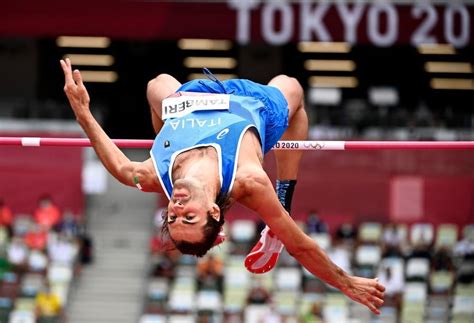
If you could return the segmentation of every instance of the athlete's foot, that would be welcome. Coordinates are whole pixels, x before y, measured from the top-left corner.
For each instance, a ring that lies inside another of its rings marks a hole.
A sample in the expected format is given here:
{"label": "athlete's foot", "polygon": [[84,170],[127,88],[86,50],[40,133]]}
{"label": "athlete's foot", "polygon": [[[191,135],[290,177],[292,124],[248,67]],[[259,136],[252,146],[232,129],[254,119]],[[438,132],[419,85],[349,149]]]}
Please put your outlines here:
{"label": "athlete's foot", "polygon": [[261,237],[257,244],[253,248],[250,253],[246,257],[245,262],[245,266],[247,270],[253,273],[258,274],[266,273],[274,268],[276,264],[283,247],[282,243],[267,226],[261,231]]}

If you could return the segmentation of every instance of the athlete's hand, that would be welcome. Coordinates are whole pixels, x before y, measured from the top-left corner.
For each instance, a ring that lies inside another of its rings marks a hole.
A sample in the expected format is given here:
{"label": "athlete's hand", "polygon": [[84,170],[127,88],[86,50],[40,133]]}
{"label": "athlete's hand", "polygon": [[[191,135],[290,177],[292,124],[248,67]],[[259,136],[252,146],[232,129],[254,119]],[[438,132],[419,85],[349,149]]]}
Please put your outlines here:
{"label": "athlete's hand", "polygon": [[71,63],[69,58],[64,59],[66,60],[61,60],[60,63],[64,73],[65,78],[65,82],[64,91],[76,116],[77,119],[79,119],[86,115],[90,113],[89,105],[90,99],[88,92],[83,83],[81,74],[80,74],[79,70],[72,71]]}
{"label": "athlete's hand", "polygon": [[384,303],[384,295],[385,287],[377,281],[379,279],[369,279],[355,276],[351,276],[350,279],[351,284],[347,288],[341,289],[344,294],[353,300],[362,304],[366,306],[374,313],[378,315],[381,313],[379,309]]}

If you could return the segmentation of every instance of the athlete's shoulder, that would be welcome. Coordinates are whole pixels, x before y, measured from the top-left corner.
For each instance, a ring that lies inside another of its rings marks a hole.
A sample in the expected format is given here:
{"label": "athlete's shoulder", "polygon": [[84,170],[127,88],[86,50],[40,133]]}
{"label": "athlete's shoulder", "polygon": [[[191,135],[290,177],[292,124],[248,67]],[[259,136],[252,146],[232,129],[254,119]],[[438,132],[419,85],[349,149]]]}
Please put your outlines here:
{"label": "athlete's shoulder", "polygon": [[268,176],[264,170],[261,165],[255,164],[252,163],[238,167],[237,173],[236,174],[234,186],[232,194],[238,200],[252,196],[258,191],[260,191],[263,187],[268,185],[269,182],[271,186],[271,183]]}

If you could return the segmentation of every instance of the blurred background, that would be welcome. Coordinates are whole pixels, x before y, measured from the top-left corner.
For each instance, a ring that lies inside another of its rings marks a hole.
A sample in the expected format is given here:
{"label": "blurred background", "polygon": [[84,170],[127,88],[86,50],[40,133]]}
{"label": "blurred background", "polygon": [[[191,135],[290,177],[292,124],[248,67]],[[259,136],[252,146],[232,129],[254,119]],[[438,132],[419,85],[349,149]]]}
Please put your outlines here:
{"label": "blurred background", "polygon": [[[303,158],[291,216],[345,271],[365,277],[378,276],[387,289],[382,315],[377,317],[309,274],[284,251],[277,268],[264,275],[250,275],[243,266],[243,259],[258,238],[263,225],[251,211],[237,205],[226,218],[227,241],[200,260],[163,249],[160,237],[161,209],[167,202],[164,197],[121,186],[109,176],[90,149],[4,147],[0,147],[0,322],[180,322],[463,322],[474,323],[474,151],[405,151],[307,152]],[[220,79],[239,77],[265,83],[281,72],[297,78],[305,89],[311,140],[474,140],[474,3],[470,1],[265,1],[253,0],[191,1],[115,0],[68,2],[19,0],[0,2],[0,136],[83,137],[63,92],[64,79],[58,61],[68,56],[81,71],[91,98],[92,111],[111,138],[154,138],[145,92],[148,81],[162,72],[171,74],[181,82],[202,77],[202,67],[208,67]],[[130,159],[140,161],[149,158],[147,150],[125,150]],[[267,172],[275,179],[275,162],[271,152],[264,161]]]}

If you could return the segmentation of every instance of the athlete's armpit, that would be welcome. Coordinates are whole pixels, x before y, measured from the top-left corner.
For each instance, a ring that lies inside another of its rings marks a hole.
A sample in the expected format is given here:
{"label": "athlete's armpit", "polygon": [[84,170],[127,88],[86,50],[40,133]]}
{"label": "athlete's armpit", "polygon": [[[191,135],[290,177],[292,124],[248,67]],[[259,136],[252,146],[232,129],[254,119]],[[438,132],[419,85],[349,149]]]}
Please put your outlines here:
{"label": "athlete's armpit", "polygon": [[131,181],[132,185],[145,192],[154,192],[163,193],[163,190],[158,180],[151,158],[141,163],[135,163],[132,171],[130,175],[131,177]]}

